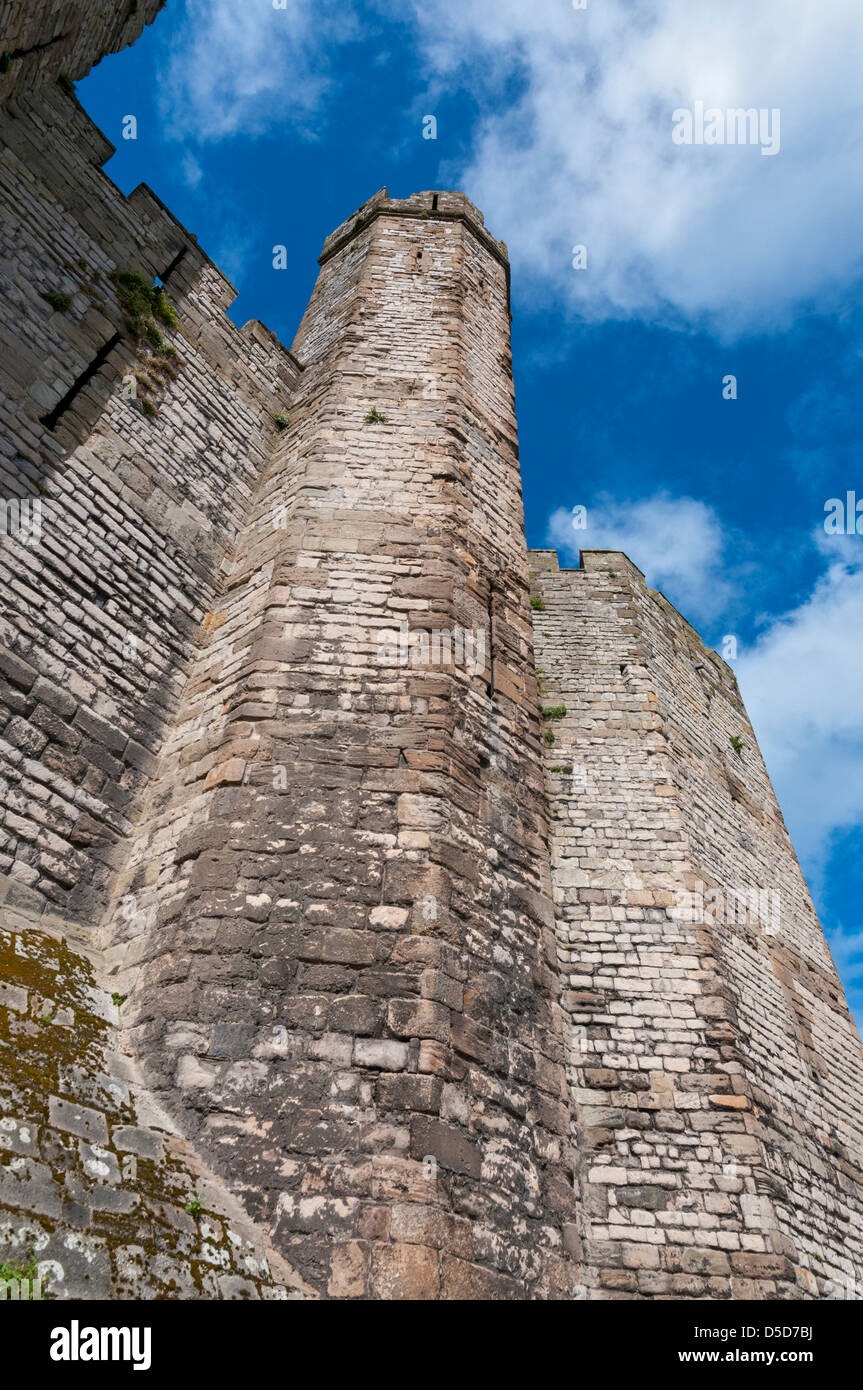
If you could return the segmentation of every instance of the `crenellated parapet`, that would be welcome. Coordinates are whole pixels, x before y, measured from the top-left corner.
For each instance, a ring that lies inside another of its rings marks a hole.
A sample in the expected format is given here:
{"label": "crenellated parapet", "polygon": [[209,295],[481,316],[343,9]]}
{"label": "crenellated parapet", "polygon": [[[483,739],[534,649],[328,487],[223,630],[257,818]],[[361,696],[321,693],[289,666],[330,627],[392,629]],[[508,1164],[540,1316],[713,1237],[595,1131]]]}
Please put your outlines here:
{"label": "crenellated parapet", "polygon": [[[226,313],[237,291],[155,194],[142,184],[126,198],[101,169],[112,150],[73,96],[53,83],[0,117],[7,154],[2,166],[4,291],[0,319],[9,350],[0,369],[0,411],[6,445],[0,463],[0,495],[4,499],[2,648],[6,779],[1,866],[22,906],[35,910],[40,903],[84,921],[100,916],[202,627],[221,584],[226,555],[241,526],[302,367],[261,323],[238,329]],[[26,792],[34,759],[50,801],[46,807]],[[160,284],[172,309],[161,315],[151,287]],[[24,794],[33,814],[18,815]],[[140,313],[142,295],[152,300],[148,314]]]}

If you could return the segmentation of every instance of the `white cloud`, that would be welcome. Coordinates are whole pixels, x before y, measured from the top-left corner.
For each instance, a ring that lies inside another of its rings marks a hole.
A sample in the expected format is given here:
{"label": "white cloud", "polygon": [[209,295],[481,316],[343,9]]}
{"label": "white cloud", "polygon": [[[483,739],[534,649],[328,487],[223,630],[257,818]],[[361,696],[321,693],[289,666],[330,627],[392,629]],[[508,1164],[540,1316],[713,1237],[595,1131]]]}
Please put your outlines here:
{"label": "white cloud", "polygon": [[753,648],[743,651],[734,665],[741,691],[799,854],[817,863],[828,853],[830,836],[863,822],[863,725],[861,721],[861,691],[863,687],[863,568],[838,563],[832,564],[804,604],[770,623]]}
{"label": "white cloud", "polygon": [[197,188],[203,180],[204,172],[200,163],[192,153],[187,153],[183,158],[181,167],[183,179],[187,186],[192,189]]}
{"label": "white cloud", "polygon": [[580,548],[621,550],[644,572],[648,586],[661,589],[690,621],[714,620],[727,606],[732,596],[732,585],[724,570],[727,542],[719,517],[706,503],[690,497],[674,497],[665,492],[633,502],[616,500],[608,494],[600,494],[587,509],[587,529],[573,529],[571,509],[559,508],[548,519],[548,543],[574,557]]}
{"label": "white cloud", "polygon": [[[584,11],[561,0],[369,0],[357,9],[329,0],[288,0],[281,10],[266,0],[188,0],[184,20],[173,39],[162,90],[163,111],[178,137],[205,141],[276,128],[287,119],[314,130],[341,46],[376,29],[388,55],[395,39],[389,26],[404,23],[402,63],[413,63],[428,91],[416,98],[430,112],[438,96],[464,86],[483,112],[475,129],[456,132],[471,153],[444,165],[443,180],[464,188],[483,210],[491,229],[510,244],[517,293],[548,304],[566,303],[589,320],[635,316],[684,325],[699,324],[725,335],[784,325],[803,303],[833,309],[842,290],[863,272],[859,235],[863,206],[858,154],[863,140],[863,35],[858,0],[831,0],[791,9],[781,0],[591,0]],[[671,140],[672,112],[700,100],[708,107],[780,109],[781,151],[766,159],[755,146],[677,146]],[[572,246],[588,246],[588,270],[571,269]]]}
{"label": "white cloud", "polygon": [[[814,546],[829,563],[840,562],[853,568],[863,563],[863,536],[855,531],[835,534],[826,532],[822,523],[812,532]],[[842,494],[838,499],[827,499],[831,509],[824,519],[832,519],[835,515],[835,504],[840,501],[843,505],[840,514],[840,523],[849,526],[846,495]],[[858,515],[856,521],[862,520]],[[828,507],[825,503],[825,514]]]}
{"label": "white cloud", "polygon": [[[586,10],[576,12],[566,0],[436,0],[415,0],[415,11],[436,77],[495,89],[466,167],[452,166],[496,233],[508,241],[520,291],[546,291],[549,302],[565,297],[588,318],[637,315],[675,322],[699,322],[727,334],[784,323],[795,306],[812,298],[831,306],[837,291],[863,271],[859,235],[863,204],[858,152],[863,141],[862,30],[858,0],[822,0],[817,7],[790,6],[779,0],[591,0]],[[781,153],[768,158],[751,146],[675,146],[671,139],[672,111],[701,99],[707,106],[781,109]],[[571,270],[571,246],[587,244],[589,270]]]}
{"label": "white cloud", "polygon": [[317,109],[328,88],[328,56],[332,47],[353,37],[357,23],[347,7],[333,2],[312,4],[309,0],[286,0],[285,9],[276,9],[270,0],[187,0],[184,18],[173,39],[161,93],[162,113],[177,138],[207,142],[241,134],[247,137],[279,125],[287,119],[306,120]]}

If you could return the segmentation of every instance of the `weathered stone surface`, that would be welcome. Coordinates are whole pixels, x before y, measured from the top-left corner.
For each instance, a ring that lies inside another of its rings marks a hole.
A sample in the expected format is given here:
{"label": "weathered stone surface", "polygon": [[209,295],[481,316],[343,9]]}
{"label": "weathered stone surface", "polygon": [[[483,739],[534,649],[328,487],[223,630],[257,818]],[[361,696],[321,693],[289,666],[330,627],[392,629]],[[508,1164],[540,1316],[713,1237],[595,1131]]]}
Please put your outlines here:
{"label": "weathered stone surface", "polygon": [[[282,393],[291,418],[247,500],[217,602],[210,595],[182,697],[175,705],[105,920],[130,995],[122,1010],[160,1099],[186,1133],[264,1206],[284,1250],[324,1295],[410,1297],[421,1286],[440,1294],[443,1245],[425,1240],[433,1255],[400,1252],[400,1238],[378,1220],[382,1182],[367,1166],[370,1153],[409,1164],[410,1232],[435,1229],[441,1207],[460,1223],[459,1254],[474,1265],[516,1269],[519,1297],[559,1297],[559,1226],[576,1215],[555,976],[542,964],[552,953],[537,708],[532,676],[527,575],[510,374],[506,254],[462,195],[439,193],[398,200],[378,195],[326,243],[319,280],[288,362],[304,365]],[[505,1205],[513,1227],[490,1244],[484,1228]],[[492,644],[512,683],[496,689],[491,669]],[[387,385],[368,394],[384,353]]]}
{"label": "weathered stone surface", "polygon": [[[0,993],[0,1038],[3,1060],[0,1124],[0,1257],[13,1267],[35,1261],[48,1297],[55,1299],[124,1299],[234,1297],[228,1288],[210,1288],[206,1278],[213,1267],[249,1285],[249,1297],[313,1295],[221,1182],[175,1131],[144,1088],[111,1023],[110,983],[103,966],[76,936],[73,924],[56,921],[53,932],[20,912],[0,907],[0,971],[10,982],[26,978],[29,1008],[14,1010]],[[58,1025],[61,1009],[74,1015],[72,1028]]]}
{"label": "weathered stone surface", "polygon": [[[561,572],[554,552],[531,552],[534,624],[544,708],[563,711],[547,722],[556,737],[543,749],[551,817],[552,872],[570,1090],[582,1145],[596,1151],[582,1169],[579,1203],[588,1223],[584,1278],[594,1297],[604,1288],[626,1297],[820,1298],[848,1264],[863,1269],[863,1054],[731,671],[621,553],[582,551],[582,569]],[[616,1248],[637,1281],[620,1276]]]}
{"label": "weathered stone surface", "polygon": [[[0,1255],[35,1245],[67,1297],[492,1299],[817,1297],[861,1260],[861,1050],[730,672],[622,555],[585,554],[583,570],[562,573],[550,552],[533,553],[533,626],[512,391],[507,253],[462,193],[376,194],[325,240],[317,284],[290,352],[257,322],[238,330],[225,314],[234,289],[145,185],[125,198],[100,170],[111,149],[56,75],[76,75],[132,38],[160,7],[69,2],[70,28],[38,47],[49,7],[14,3],[3,42],[15,56],[0,80],[4,204],[0,488],[14,515],[39,504],[39,537],[12,529],[0,554],[0,727],[5,775],[0,820],[0,1056],[7,1071],[0,1128]],[[164,281],[179,316],[157,352],[133,340],[111,274],[117,269]],[[780,888],[780,927],[681,914],[682,893]],[[45,302],[49,291],[70,296],[68,312]]]}
{"label": "weathered stone surface", "polygon": [[0,102],[17,91],[32,89],[63,74],[75,79],[82,78],[104,54],[116,52],[135,41],[145,26],[153,21],[166,0],[135,0],[134,4],[118,5],[111,0],[66,0],[62,7],[49,0],[13,0],[4,9],[4,46],[10,60],[0,76]]}

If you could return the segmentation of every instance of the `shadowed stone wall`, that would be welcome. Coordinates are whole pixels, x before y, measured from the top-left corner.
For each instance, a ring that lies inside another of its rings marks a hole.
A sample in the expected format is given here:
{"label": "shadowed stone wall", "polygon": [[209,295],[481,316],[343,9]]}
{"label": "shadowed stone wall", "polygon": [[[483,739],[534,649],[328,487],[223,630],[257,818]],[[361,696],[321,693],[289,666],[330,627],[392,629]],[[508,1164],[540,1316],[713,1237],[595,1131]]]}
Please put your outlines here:
{"label": "shadowed stone wall", "polygon": [[133,43],[164,6],[165,0],[58,0],[3,0],[0,16],[0,103],[14,92],[31,91],[63,75],[73,80],[82,79],[101,58]]}
{"label": "shadowed stone wall", "polygon": [[[70,94],[51,83],[35,98],[12,101],[0,113],[4,149],[0,177],[6,212],[0,234],[2,364],[0,368],[0,495],[4,500],[0,580],[5,595],[0,623],[0,705],[5,721],[1,864],[16,902],[35,911],[45,900],[62,913],[91,922],[104,911],[112,873],[125,854],[137,803],[159,752],[165,725],[176,706],[182,679],[277,429],[272,418],[297,376],[296,363],[262,324],[249,323],[240,332],[224,313],[236,292],[145,185],[125,198],[100,168],[112,149]],[[162,345],[132,335],[113,275],[117,271],[162,278],[177,309],[177,327],[150,321]]]}

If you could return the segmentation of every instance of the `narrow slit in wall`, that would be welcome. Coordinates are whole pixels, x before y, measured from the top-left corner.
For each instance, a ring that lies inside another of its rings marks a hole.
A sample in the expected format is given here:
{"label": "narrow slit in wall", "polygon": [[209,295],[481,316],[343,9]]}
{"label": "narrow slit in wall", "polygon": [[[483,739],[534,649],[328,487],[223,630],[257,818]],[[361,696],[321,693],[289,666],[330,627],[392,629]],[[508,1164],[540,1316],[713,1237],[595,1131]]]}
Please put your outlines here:
{"label": "narrow slit in wall", "polygon": [[183,246],[180,250],[174,257],[165,271],[158,277],[163,285],[166,284],[169,278],[178,267],[184,258],[187,252],[187,247]]}
{"label": "narrow slit in wall", "polygon": [[68,409],[77,396],[98,372],[121,339],[121,335],[118,331],[101,347],[95,356],[61,399],[51,410],[40,418],[40,423],[50,430],[54,429],[62,416]]}
{"label": "narrow slit in wall", "polygon": [[17,60],[48,49],[63,41],[69,37],[69,33],[64,33],[46,41],[34,45],[28,48],[20,48],[12,50],[5,55],[9,60]]}
{"label": "narrow slit in wall", "polygon": [[489,671],[489,679],[487,685],[489,698],[493,698],[495,693],[494,680],[494,600],[495,592],[493,583],[489,590],[488,608],[489,630],[489,649],[488,653]]}

